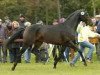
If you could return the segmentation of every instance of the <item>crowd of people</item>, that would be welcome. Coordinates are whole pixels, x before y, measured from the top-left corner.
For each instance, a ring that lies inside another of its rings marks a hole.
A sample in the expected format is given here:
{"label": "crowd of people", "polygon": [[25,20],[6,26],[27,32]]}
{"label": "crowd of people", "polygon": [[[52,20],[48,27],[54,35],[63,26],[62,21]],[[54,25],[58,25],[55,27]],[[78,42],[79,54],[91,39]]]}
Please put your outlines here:
{"label": "crowd of people", "polygon": [[[7,62],[7,59],[4,59],[3,56],[3,41],[9,38],[10,38],[10,36],[17,32],[19,28],[26,28],[26,27],[31,25],[31,23],[27,21],[26,20],[25,16],[24,15],[20,15],[19,18],[19,20],[17,21],[12,21],[8,18],[10,17],[5,17],[5,21],[3,22],[1,18],[0,21],[0,62]],[[20,49],[22,45],[22,44],[21,40],[20,42],[16,41],[17,42],[13,42],[13,43],[9,45],[8,50],[9,48],[9,54],[7,51],[6,56],[9,55],[9,59],[10,63],[13,63],[15,61],[16,57],[19,52]],[[28,49],[28,51],[26,50],[25,54],[24,52],[25,56],[25,60],[26,62],[30,62],[30,61],[29,58],[30,60],[30,56],[29,53],[30,53]],[[16,39],[22,39],[22,36],[20,36]],[[19,62],[20,64],[21,61],[21,56]],[[29,57],[27,57],[28,55]]]}
{"label": "crowd of people", "polygon": [[[15,62],[16,58],[19,53],[20,49],[22,48],[23,38],[23,31],[24,31],[26,27],[31,26],[31,22],[27,21],[25,16],[24,16],[22,13],[19,17],[18,21],[12,21],[7,17],[5,18],[5,22],[2,21],[2,19],[0,19],[0,62],[4,62],[4,63],[8,61],[11,63]],[[40,50],[36,50],[38,53],[40,57],[37,58],[36,56],[36,62],[45,61],[47,61],[48,57],[49,59],[48,53],[48,49],[47,51],[48,47],[48,44],[47,43],[43,43],[39,49]],[[9,56],[9,59],[4,58],[3,53],[3,42],[7,39],[8,39],[14,34],[18,31],[22,29],[23,30],[20,34],[19,37],[17,37],[15,41],[10,44],[9,43],[8,49],[6,53],[6,57]],[[22,57],[20,57],[18,62],[21,63],[21,59],[23,56],[26,63],[30,63],[31,55],[31,48],[27,48]],[[36,24],[38,25],[39,24],[43,25],[43,23],[40,19]],[[36,53],[34,52],[33,52],[34,54]]]}
{"label": "crowd of people", "polygon": [[[94,49],[95,49],[93,44],[90,42],[89,41],[89,37],[100,37],[100,15],[97,15],[97,16],[91,19],[93,23],[94,27],[95,28],[91,29],[91,26],[87,25],[86,23],[81,21],[78,25],[77,30],[76,30],[78,38],[77,41],[79,48],[83,53],[86,47],[89,48],[88,52],[85,57],[88,62],[92,62],[93,53]],[[29,21],[27,21],[24,15],[20,15],[19,18],[19,20],[17,21],[12,21],[8,18],[10,17],[6,17],[3,19],[5,19],[4,23],[1,18],[0,21],[0,62],[7,62],[8,60],[9,59],[4,59],[3,56],[3,41],[9,38],[10,38],[10,36],[17,32],[19,29],[20,28],[25,28],[32,25],[31,24]],[[8,52],[6,52],[6,56],[10,56],[9,57],[10,64],[11,63],[15,62],[17,55],[18,54],[20,49],[22,46],[22,41],[18,41],[18,40],[9,45],[8,50],[9,50],[9,54]],[[40,54],[41,60],[42,61],[47,61],[49,57],[48,48],[49,48],[49,44],[45,43],[43,43],[39,49],[39,53],[42,53]],[[74,55],[71,51],[71,49],[67,47],[66,48],[62,58],[65,61],[69,61],[69,57],[71,53],[72,54]],[[23,56],[24,56],[25,61],[26,63],[30,63],[31,54],[31,50],[27,49],[26,50]],[[78,54],[71,59],[70,64],[71,66],[75,66],[74,65],[77,61],[80,56],[79,52]],[[58,20],[56,19],[55,18],[52,24],[55,25],[59,25],[59,24],[64,22],[65,20],[65,18],[62,18]],[[41,20],[36,23],[36,24],[40,24],[43,25],[43,20],[42,22]],[[21,39],[23,38],[22,35],[21,36],[16,39]],[[18,62],[21,63],[21,58],[20,56],[19,60],[20,59]],[[55,50],[57,46],[54,46],[54,48]],[[60,49],[58,49],[59,51],[60,53]],[[46,54],[46,58],[45,56]],[[39,60],[40,62],[40,59]]]}

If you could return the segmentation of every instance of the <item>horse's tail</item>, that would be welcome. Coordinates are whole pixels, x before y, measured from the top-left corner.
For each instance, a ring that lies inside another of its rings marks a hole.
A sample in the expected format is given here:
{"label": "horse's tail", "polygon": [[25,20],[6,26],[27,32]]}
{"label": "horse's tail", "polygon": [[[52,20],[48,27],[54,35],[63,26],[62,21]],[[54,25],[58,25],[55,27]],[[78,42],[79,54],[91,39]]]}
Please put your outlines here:
{"label": "horse's tail", "polygon": [[5,40],[3,45],[5,49],[6,48],[10,45],[8,44],[11,44],[13,41],[14,43],[14,40],[18,38],[18,37],[23,35],[22,32],[26,29],[22,28],[20,29],[16,32],[16,33],[12,35],[7,39]]}
{"label": "horse's tail", "polygon": [[9,45],[10,44],[13,42],[14,42],[14,40],[20,36],[21,36],[22,32],[26,29],[19,29],[18,31],[9,38],[4,41],[3,44],[3,59],[6,60],[7,56],[6,57],[7,48]]}

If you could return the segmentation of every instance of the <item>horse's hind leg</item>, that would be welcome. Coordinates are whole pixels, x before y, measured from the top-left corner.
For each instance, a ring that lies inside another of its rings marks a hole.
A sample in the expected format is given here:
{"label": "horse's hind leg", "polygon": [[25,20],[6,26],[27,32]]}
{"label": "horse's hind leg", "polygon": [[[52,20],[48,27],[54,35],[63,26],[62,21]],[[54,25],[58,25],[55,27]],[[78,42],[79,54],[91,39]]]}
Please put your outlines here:
{"label": "horse's hind leg", "polygon": [[70,43],[70,47],[71,47],[76,50],[78,50],[78,52],[80,55],[85,66],[87,66],[87,64],[83,55],[81,50],[71,41],[68,43]]}
{"label": "horse's hind leg", "polygon": [[53,58],[55,58],[56,54],[56,45],[54,45],[54,47],[52,51]]}
{"label": "horse's hind leg", "polygon": [[21,50],[20,50],[18,55],[17,55],[16,59],[12,68],[12,71],[14,71],[18,63],[19,59],[21,56],[25,51],[28,47],[29,46],[23,45]]}
{"label": "horse's hind leg", "polygon": [[55,56],[54,61],[54,67],[52,68],[56,69],[56,66],[58,62],[61,58],[65,50],[66,46],[64,44],[63,47],[60,53],[58,59],[57,56]]}
{"label": "horse's hind leg", "polygon": [[36,42],[35,44],[34,42],[34,46],[31,51],[31,52],[35,54],[36,58],[35,57],[36,63],[37,63],[41,61],[40,51],[38,49],[42,44],[42,42]]}

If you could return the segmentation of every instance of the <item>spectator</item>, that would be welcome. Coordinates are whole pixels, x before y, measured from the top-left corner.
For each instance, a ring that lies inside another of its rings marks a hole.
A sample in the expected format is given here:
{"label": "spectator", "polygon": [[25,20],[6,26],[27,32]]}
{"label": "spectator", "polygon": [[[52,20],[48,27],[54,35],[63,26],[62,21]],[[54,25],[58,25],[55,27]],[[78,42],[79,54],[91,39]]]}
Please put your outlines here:
{"label": "spectator", "polygon": [[[4,25],[3,27],[2,19],[0,19],[0,62],[7,62],[7,59],[2,58],[3,56],[2,57],[3,53],[3,45],[2,44],[5,39],[6,39],[6,35]],[[6,55],[7,57],[7,52]]]}
{"label": "spectator", "polygon": [[[21,42],[17,41],[12,43],[10,49],[9,47],[10,53],[9,51],[10,55],[10,61],[11,63],[15,62],[16,58],[19,53],[20,47],[20,43]],[[17,21],[13,21],[12,24],[13,34],[17,32],[15,31],[17,31],[19,27],[19,23]],[[20,57],[18,62],[21,63],[21,57]],[[19,38],[21,37],[17,38],[17,39],[21,39]]]}
{"label": "spectator", "polygon": [[[24,30],[23,31],[24,31],[26,27],[31,26],[31,23],[25,20],[27,19],[25,17],[22,13],[19,18],[19,30],[20,28]],[[30,63],[31,54],[30,49],[29,47],[25,52],[24,55],[25,61],[26,63]],[[23,32],[21,33],[23,36]],[[22,43],[21,46],[22,48]]]}
{"label": "spectator", "polygon": [[[6,39],[10,38],[10,37],[13,33],[12,26],[11,22],[9,23],[7,23],[6,30]],[[11,45],[8,46],[9,52],[9,53],[10,63],[13,59],[11,58],[13,57],[10,53],[11,52],[10,49],[11,49]]]}
{"label": "spectator", "polygon": [[96,25],[96,18],[92,17],[94,18],[91,18],[93,25]]}
{"label": "spectator", "polygon": [[82,28],[86,26],[85,22],[83,22],[81,21],[78,25],[77,30],[76,30],[78,34],[81,32]]}
{"label": "spectator", "polygon": [[[91,62],[92,58],[92,54],[94,50],[94,45],[90,43],[88,37],[91,37],[100,36],[99,34],[95,33],[90,30],[89,26],[86,26],[85,22],[84,24],[83,22],[84,27],[82,28],[78,34],[78,41],[80,46],[79,46],[81,51],[83,52],[86,47],[90,49],[89,50],[87,54],[86,59],[88,62]],[[71,62],[70,65],[73,66],[74,66],[74,65],[77,61],[80,56],[80,54],[78,53]]]}
{"label": "spectator", "polygon": [[59,24],[57,19],[54,19],[53,24],[54,25],[58,25]]}
{"label": "spectator", "polygon": [[61,23],[65,22],[66,19],[64,18],[60,18],[59,21],[59,23]]}
{"label": "spectator", "polygon": [[[31,54],[31,50],[30,49],[32,48],[28,48],[25,52],[24,54],[24,58],[26,63],[30,63]],[[32,25],[31,24],[30,22],[25,22],[25,26],[27,27]]]}
{"label": "spectator", "polygon": [[35,24],[39,24],[43,25],[43,21],[41,20],[40,20]]}
{"label": "spectator", "polygon": [[69,63],[69,54],[70,48],[68,47],[67,46],[64,52],[64,56],[66,62],[67,60]]}
{"label": "spectator", "polygon": [[[95,28],[98,34],[99,33],[100,35],[100,15],[97,15],[95,16],[96,20],[96,27]],[[96,51],[98,60],[100,61],[100,42],[96,44]]]}
{"label": "spectator", "polygon": [[20,24],[19,28],[25,28],[26,26],[25,25],[26,19],[24,15],[22,13],[19,17],[19,26]]}
{"label": "spectator", "polygon": [[25,22],[25,26],[27,27],[31,26],[31,23],[29,22]]}
{"label": "spectator", "polygon": [[96,21],[97,29],[97,33],[99,33],[100,35],[100,15],[96,15]]}
{"label": "spectator", "polygon": [[49,45],[47,43],[43,42],[43,43],[39,49],[40,49],[40,57],[41,61],[46,62],[49,57],[48,51]]}
{"label": "spectator", "polygon": [[10,22],[11,24],[11,21],[7,15],[5,18],[4,16],[5,23],[4,21],[3,25],[5,28]]}

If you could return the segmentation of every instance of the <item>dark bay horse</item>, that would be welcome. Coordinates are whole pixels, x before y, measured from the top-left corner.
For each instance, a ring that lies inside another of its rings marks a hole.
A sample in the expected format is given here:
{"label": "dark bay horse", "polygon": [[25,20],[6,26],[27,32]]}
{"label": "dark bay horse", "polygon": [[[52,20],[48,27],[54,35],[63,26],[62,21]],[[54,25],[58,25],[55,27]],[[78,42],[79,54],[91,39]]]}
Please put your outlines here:
{"label": "dark bay horse", "polygon": [[59,45],[63,45],[64,49],[61,52],[60,56],[58,57],[59,58],[55,57],[54,62],[54,68],[56,68],[56,66],[62,55],[66,47],[67,46],[76,50],[78,50],[79,54],[80,53],[82,60],[83,61],[85,66],[87,66],[86,62],[83,56],[81,51],[79,50],[78,45],[77,47],[73,41],[76,40],[76,33],[75,31],[79,22],[82,21],[86,22],[88,21],[90,22],[89,16],[88,16],[87,12],[86,12],[83,10],[78,10],[74,12],[70,15],[68,17],[64,23],[54,26],[52,25],[53,26],[41,25],[34,25],[26,28],[23,35],[23,46],[21,50],[20,51],[19,55],[17,57],[16,62],[14,62],[14,64],[12,68],[12,70],[15,70],[15,68],[17,65],[19,59],[18,59],[25,51],[28,47],[34,44],[34,46],[32,50],[38,49],[41,45],[43,42]]}

